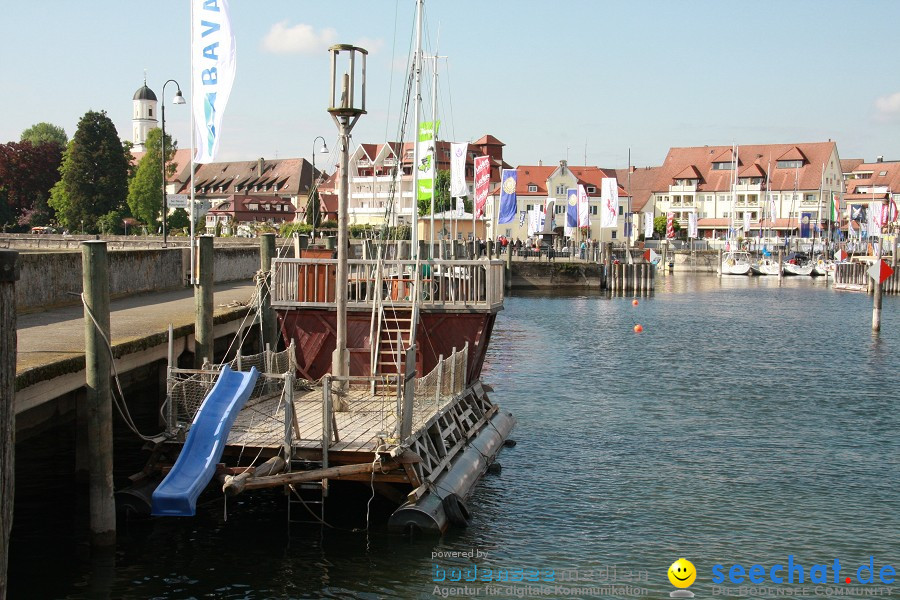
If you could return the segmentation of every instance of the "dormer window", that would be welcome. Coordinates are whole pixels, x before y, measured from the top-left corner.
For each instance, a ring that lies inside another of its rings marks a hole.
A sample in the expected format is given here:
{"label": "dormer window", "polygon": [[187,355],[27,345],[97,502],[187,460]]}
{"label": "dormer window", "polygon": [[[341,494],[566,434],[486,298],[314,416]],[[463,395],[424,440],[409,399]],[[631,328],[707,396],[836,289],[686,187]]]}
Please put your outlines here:
{"label": "dormer window", "polygon": [[528,187],[528,192],[533,193],[534,193],[538,191],[538,189],[537,185],[533,184],[529,184]]}
{"label": "dormer window", "polygon": [[596,187],[594,186],[587,186],[587,192],[588,194],[592,194],[596,193]]}
{"label": "dormer window", "polygon": [[712,170],[732,170],[734,165],[732,161],[720,161],[718,162],[712,162]]}
{"label": "dormer window", "polygon": [[257,211],[258,209],[258,204],[256,203],[251,203],[247,205],[248,210],[253,211]]}
{"label": "dormer window", "polygon": [[777,160],[777,168],[781,169],[782,168],[801,168],[803,165],[803,160]]}

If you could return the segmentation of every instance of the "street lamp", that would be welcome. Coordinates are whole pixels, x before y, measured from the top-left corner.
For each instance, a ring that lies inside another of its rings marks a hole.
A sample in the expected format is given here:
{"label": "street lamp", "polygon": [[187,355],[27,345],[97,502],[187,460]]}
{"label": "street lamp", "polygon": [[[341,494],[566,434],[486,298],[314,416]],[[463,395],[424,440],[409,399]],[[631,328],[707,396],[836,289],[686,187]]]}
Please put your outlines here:
{"label": "street lamp", "polygon": [[316,175],[315,164],[315,145],[317,140],[321,139],[323,143],[319,152],[324,153],[329,153],[326,142],[323,136],[317,136],[313,141],[312,164],[313,185],[310,194],[307,207],[307,218],[309,218],[310,212],[312,212],[312,216],[311,220],[312,228],[311,236],[313,243],[315,239],[315,229],[317,212],[314,206],[315,200],[315,194],[317,190],[318,178]]}
{"label": "street lamp", "polygon": [[177,92],[173,100],[174,105],[185,104],[185,100],[180,89],[180,86],[177,81],[170,79],[165,82],[162,89],[161,104],[161,141],[162,185],[162,219],[163,247],[167,246],[167,234],[166,225],[168,209],[166,191],[166,152],[165,129],[165,88],[168,83],[175,83],[177,88]]}

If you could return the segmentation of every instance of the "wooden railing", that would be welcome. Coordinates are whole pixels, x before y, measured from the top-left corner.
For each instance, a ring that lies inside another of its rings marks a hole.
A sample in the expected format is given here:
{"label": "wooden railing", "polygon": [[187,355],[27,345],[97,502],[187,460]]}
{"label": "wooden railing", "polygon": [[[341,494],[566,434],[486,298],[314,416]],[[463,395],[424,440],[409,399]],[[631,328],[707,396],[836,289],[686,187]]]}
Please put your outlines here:
{"label": "wooden railing", "polygon": [[[502,307],[504,288],[504,263],[498,260],[443,260],[423,261],[419,263],[418,286],[416,286],[416,260],[384,260],[380,277],[377,268],[378,260],[348,260],[347,298],[349,308],[370,307],[377,297],[388,305],[400,307],[417,305],[423,309],[468,309],[491,310]],[[334,306],[337,286],[336,277],[337,259],[276,259],[273,263],[274,276],[272,280],[272,306],[276,308],[306,307],[325,308]]]}

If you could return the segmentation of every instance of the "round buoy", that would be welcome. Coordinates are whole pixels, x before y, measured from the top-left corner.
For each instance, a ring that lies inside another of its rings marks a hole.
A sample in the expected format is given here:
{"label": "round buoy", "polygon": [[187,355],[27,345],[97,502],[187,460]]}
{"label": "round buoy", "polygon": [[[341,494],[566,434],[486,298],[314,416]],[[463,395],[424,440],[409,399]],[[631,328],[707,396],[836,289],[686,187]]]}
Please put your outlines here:
{"label": "round buoy", "polygon": [[637,323],[634,327],[634,332],[636,333],[640,333],[644,330],[643,329],[642,325],[638,324]]}
{"label": "round buoy", "polygon": [[632,305],[634,306],[638,306],[639,302],[637,299],[635,299],[632,301]]}

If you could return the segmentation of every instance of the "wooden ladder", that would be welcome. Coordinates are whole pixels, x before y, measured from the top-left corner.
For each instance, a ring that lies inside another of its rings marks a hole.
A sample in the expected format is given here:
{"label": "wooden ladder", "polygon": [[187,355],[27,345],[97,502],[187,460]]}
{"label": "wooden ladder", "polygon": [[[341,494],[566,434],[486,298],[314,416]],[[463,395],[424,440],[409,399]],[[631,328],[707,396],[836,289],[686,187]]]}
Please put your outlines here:
{"label": "wooden ladder", "polygon": [[[405,351],[410,346],[412,322],[412,309],[398,309],[390,307],[384,307],[381,313],[378,330],[376,370],[375,375],[395,374],[403,372],[403,358]],[[393,388],[392,393],[397,392]]]}

